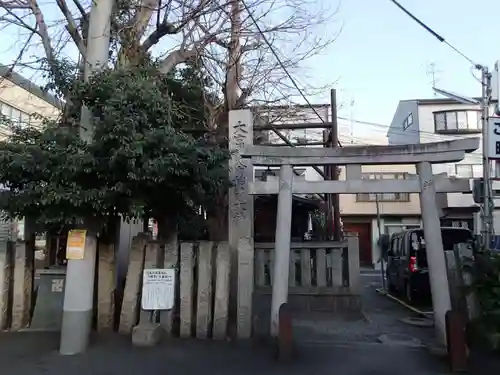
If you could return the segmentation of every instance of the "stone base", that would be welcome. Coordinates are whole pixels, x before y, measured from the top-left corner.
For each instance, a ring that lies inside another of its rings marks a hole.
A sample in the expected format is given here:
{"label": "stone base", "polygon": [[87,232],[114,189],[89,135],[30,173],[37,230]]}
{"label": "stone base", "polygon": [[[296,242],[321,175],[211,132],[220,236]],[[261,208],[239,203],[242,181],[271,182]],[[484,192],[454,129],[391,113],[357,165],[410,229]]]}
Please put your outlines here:
{"label": "stone base", "polygon": [[[358,318],[362,318],[362,313],[361,299],[359,295],[290,295],[288,297],[287,308],[292,314],[303,313],[324,312],[336,314],[341,314],[346,313]],[[266,339],[270,337],[270,322],[271,294],[267,293],[257,293],[253,294],[253,338]]]}
{"label": "stone base", "polygon": [[278,360],[283,361],[290,361],[293,356],[294,347],[293,336],[292,313],[287,303],[283,303],[279,310],[279,330],[277,342],[277,356]]}
{"label": "stone base", "polygon": [[133,327],[132,332],[132,341],[133,345],[138,346],[149,347],[154,346],[160,341],[161,335],[161,328],[159,325],[148,322],[149,323],[143,323]]}

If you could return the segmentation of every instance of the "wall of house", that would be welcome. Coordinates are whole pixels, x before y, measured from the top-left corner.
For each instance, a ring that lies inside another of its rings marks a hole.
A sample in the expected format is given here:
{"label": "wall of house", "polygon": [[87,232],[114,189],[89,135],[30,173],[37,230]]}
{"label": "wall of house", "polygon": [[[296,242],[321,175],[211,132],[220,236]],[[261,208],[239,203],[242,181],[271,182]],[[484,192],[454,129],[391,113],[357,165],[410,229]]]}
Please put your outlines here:
{"label": "wall of house", "polygon": [[[340,204],[341,214],[346,222],[352,217],[362,217],[371,222],[371,250],[372,254],[371,259],[374,267],[379,268],[380,250],[377,244],[379,237],[379,224],[380,226],[380,233],[386,233],[391,234],[398,231],[403,230],[411,226],[420,226],[420,203],[418,194],[410,194],[408,202],[379,202],[379,219],[377,219],[377,202],[356,201],[356,194],[340,195]],[[414,165],[379,165],[377,166],[362,166],[362,173],[398,173],[405,172],[411,174],[417,173]],[[345,168],[342,168],[340,179],[345,179]]]}
{"label": "wall of house", "polygon": [[[459,138],[477,137],[482,138],[481,133],[445,135],[435,133],[434,112],[446,110],[476,110],[480,109],[480,105],[472,105],[456,103],[454,104],[424,104],[419,106],[419,119],[421,132],[420,137],[420,142],[424,143],[451,140]],[[473,177],[477,178],[482,176],[482,142],[480,142],[479,148],[472,153],[466,155],[462,161],[454,163],[438,164],[433,164],[433,173],[446,173],[450,176],[454,176],[464,178],[470,176],[461,175],[460,165],[473,165]],[[471,194],[453,193],[446,194],[447,203],[447,207],[476,207]],[[494,107],[493,104],[489,112],[493,114]]]}
{"label": "wall of house", "polygon": [[[376,202],[356,201],[356,194],[342,194],[340,197],[340,210],[342,215],[376,215],[377,211],[377,207]],[[420,203],[418,194],[410,194],[410,200],[407,202],[379,202],[379,210],[381,215],[420,215]],[[415,166],[409,165],[381,165],[373,166],[362,166],[362,172],[367,173],[388,172],[386,173],[406,172],[412,174],[416,174]],[[341,172],[340,179],[345,179],[345,168],[341,168]],[[397,186],[397,181],[395,183]]]}
{"label": "wall of house", "polygon": [[[435,133],[434,112],[446,110],[468,110],[466,109],[476,110],[480,109],[479,105],[470,105],[458,103],[454,104],[426,104],[420,105],[418,111],[419,125],[421,130],[420,137],[420,142],[425,143],[451,140],[459,138],[481,137],[481,134],[459,134],[449,135],[437,134]],[[433,169],[434,173],[441,173],[445,172],[451,175],[456,175],[455,170],[455,164],[482,164],[482,146],[480,142],[480,147],[472,153],[467,155],[464,160],[458,163],[437,164],[433,165]]]}
{"label": "wall of house", "polygon": [[[364,258],[363,266],[371,266],[376,269],[380,269],[380,262],[381,253],[378,244],[378,240],[381,234],[387,234],[391,235],[407,229],[416,228],[421,227],[421,220],[419,215],[397,216],[388,215],[382,216],[378,219],[374,216],[353,216],[343,217],[344,227],[344,232],[357,232],[360,237],[360,262]],[[364,253],[369,246],[371,254]],[[365,263],[368,257],[371,264]],[[379,233],[380,226],[380,235]]]}
{"label": "wall of house", "polygon": [[[400,101],[397,108],[387,134],[388,142],[389,145],[407,144],[414,144],[419,142],[419,131],[418,108],[417,101],[413,100],[408,100],[406,101]],[[405,121],[411,113],[413,122],[405,130],[404,125]]]}
{"label": "wall of house", "polygon": [[[458,135],[448,135],[435,134],[434,116],[433,113],[438,111],[457,110],[468,110],[466,109],[477,110],[481,109],[479,105],[473,105],[457,103],[453,104],[427,104],[425,103],[418,106],[418,114],[419,126],[421,131],[420,138],[420,143],[436,142],[436,135],[439,137],[439,140],[449,140],[456,139]],[[467,137],[473,137],[478,136],[477,134],[467,135],[460,134],[458,138]]]}
{"label": "wall of house", "polygon": [[13,107],[29,114],[33,114],[36,113],[49,118],[54,118],[58,116],[60,111],[55,105],[57,103],[49,103],[48,101],[44,100],[38,96],[6,79],[2,79],[0,83],[0,101],[4,102]]}

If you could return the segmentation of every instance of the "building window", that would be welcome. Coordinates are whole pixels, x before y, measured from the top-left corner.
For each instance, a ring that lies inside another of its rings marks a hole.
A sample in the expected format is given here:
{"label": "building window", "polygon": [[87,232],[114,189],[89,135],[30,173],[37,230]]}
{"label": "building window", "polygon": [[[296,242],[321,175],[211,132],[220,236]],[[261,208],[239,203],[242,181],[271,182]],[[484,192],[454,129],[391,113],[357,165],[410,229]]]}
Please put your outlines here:
{"label": "building window", "polygon": [[481,115],[479,110],[455,110],[453,111],[444,111],[434,112],[435,131],[438,133],[450,134],[451,133],[477,133],[481,131]]}
{"label": "building window", "polygon": [[442,220],[441,221],[441,226],[444,227],[462,228],[469,229],[473,229],[473,220],[469,219],[444,219]]}
{"label": "building window", "polygon": [[[393,193],[360,193],[356,194],[356,201],[361,202],[377,202],[377,194],[378,196],[378,201],[383,202],[407,202],[411,199],[409,193],[400,193],[397,192]],[[399,180],[408,179],[409,174],[404,172],[398,173],[387,173],[384,172],[380,173],[362,173],[362,179],[378,179]]]}
{"label": "building window", "polygon": [[3,102],[0,102],[0,113],[4,116],[9,120],[15,125],[30,125],[30,116],[29,114],[9,105]]}
{"label": "building window", "polygon": [[409,128],[413,123],[413,116],[411,112],[406,118],[403,123],[403,130],[405,130]]}
{"label": "building window", "polygon": [[457,177],[464,178],[477,178],[482,177],[482,165],[480,164],[455,164],[455,173]]}

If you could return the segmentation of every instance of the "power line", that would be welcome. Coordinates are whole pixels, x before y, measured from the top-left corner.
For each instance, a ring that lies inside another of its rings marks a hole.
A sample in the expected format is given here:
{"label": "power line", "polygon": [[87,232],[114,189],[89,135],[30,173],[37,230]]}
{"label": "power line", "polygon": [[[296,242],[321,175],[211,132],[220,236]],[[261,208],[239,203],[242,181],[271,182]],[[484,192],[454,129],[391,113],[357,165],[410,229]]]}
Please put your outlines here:
{"label": "power line", "polygon": [[[443,140],[448,140],[451,138],[455,138],[459,139],[464,138],[460,135],[441,135],[434,132],[421,130],[417,130],[409,129],[405,130],[399,129],[393,129],[393,133],[406,134],[421,134],[431,136],[434,138],[439,138]],[[366,125],[368,125],[388,129],[392,126],[390,125],[373,122],[344,117],[338,117],[338,119]]]}
{"label": "power line", "polygon": [[457,48],[450,43],[442,36],[435,31],[414,15],[404,7],[396,0],[389,0],[394,4],[402,11],[415,21],[417,23],[440,42],[446,44],[458,54],[461,56],[474,66],[474,67],[478,68],[482,67],[476,63],[466,55]]}
{"label": "power line", "polygon": [[[249,17],[254,24],[266,44],[282,69],[290,80],[293,85],[305,101],[309,108],[310,107],[323,124],[325,121],[308,99],[301,88],[298,85],[296,81],[287,70],[273,46],[269,41],[267,37],[260,27],[252,12],[249,8],[244,0],[240,1],[247,12]],[[476,67],[479,67],[476,63],[455,47],[449,43],[446,39],[436,32],[415,16],[395,0],[390,0],[399,8],[433,36],[441,42],[446,44],[456,52]],[[404,131],[396,130],[394,132],[402,134],[417,133],[424,136],[427,134],[433,137],[441,137],[442,140],[447,140],[451,137],[455,137],[460,138],[460,136],[441,136],[434,133],[421,130]],[[342,117],[337,117],[337,119],[351,121],[357,123],[380,127],[389,128],[390,125],[379,124],[375,123]],[[341,141],[338,141],[339,146],[342,147]],[[355,139],[356,137],[344,137]]]}
{"label": "power line", "polygon": [[[433,132],[421,130],[411,130],[393,129],[393,133],[400,135],[419,135],[419,137],[434,141],[448,141],[454,139],[461,139],[464,138],[460,135],[445,135],[437,134]],[[365,125],[371,126],[380,129],[371,129],[377,132],[386,133],[382,129],[388,130],[390,127],[390,125],[372,122],[355,119],[351,118],[343,117],[338,117],[339,121],[340,120],[348,121],[360,124]],[[481,156],[472,153],[467,156],[481,158]],[[350,137],[344,136],[348,139]]]}
{"label": "power line", "polygon": [[[430,141],[447,141],[455,139],[461,139],[464,138],[460,135],[449,134],[445,135],[439,134],[431,131],[408,129],[404,130],[400,128],[393,129],[390,131],[394,134],[404,136],[418,136],[419,140]],[[387,130],[391,127],[391,125],[357,119],[350,117],[337,116],[338,120],[364,125],[371,127],[370,131],[376,132],[380,134],[387,134]],[[370,137],[356,137],[351,134],[346,134],[342,132],[338,135],[345,140],[352,140],[357,144],[371,145],[380,144],[380,142],[374,143],[370,143]],[[481,156],[473,153],[467,155],[470,158],[481,158]],[[318,137],[319,140],[322,137]]]}
{"label": "power line", "polygon": [[[243,6],[248,14],[249,17],[254,24],[257,30],[272,53],[276,59],[281,68],[290,80],[293,85],[308,105],[322,122],[322,123],[326,122],[310,102],[305,95],[303,91],[298,85],[295,79],[290,74],[278,55],[276,51],[272,45],[269,41],[267,37],[260,27],[252,12],[249,8],[244,0],[240,0]],[[338,146],[342,147],[341,141],[338,141]]]}

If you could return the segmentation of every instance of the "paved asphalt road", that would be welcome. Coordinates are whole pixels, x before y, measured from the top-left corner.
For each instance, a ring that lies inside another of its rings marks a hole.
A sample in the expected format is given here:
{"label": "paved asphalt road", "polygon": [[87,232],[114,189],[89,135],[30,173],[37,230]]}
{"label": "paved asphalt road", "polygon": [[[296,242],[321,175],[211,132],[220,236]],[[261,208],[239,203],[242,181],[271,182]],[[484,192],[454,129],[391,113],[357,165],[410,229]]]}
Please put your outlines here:
{"label": "paved asphalt road", "polygon": [[[113,335],[94,339],[90,348],[85,354],[63,358],[57,352],[58,334],[37,332],[0,334],[0,374],[25,375],[49,374],[54,375],[156,375],[162,374],[195,375],[279,375],[327,374],[344,375],[439,375],[448,373],[446,364],[442,359],[431,356],[426,350],[382,344],[377,341],[378,334],[386,333],[397,335],[405,334],[425,342],[432,337],[432,329],[409,327],[399,321],[399,317],[410,316],[407,311],[395,303],[375,293],[375,288],[378,287],[376,274],[371,271],[363,274],[365,313],[367,319],[362,321],[322,320],[313,319],[313,323],[304,328],[304,321],[297,331],[305,337],[297,337],[297,357],[292,363],[279,363],[274,358],[272,348],[263,343],[239,344],[228,342],[218,343],[210,341],[172,340],[154,348],[136,348],[131,345],[130,338]],[[490,363],[480,359],[476,370],[469,372],[474,375],[498,375],[500,367],[496,367],[496,362]],[[318,334],[323,326],[325,332]]]}
{"label": "paved asphalt road", "polygon": [[205,374],[224,375],[311,374],[368,375],[382,375],[401,374],[416,375],[445,374],[446,367],[423,351],[397,348],[390,348],[372,344],[334,347],[328,346],[311,346],[298,348],[299,354],[292,363],[284,364],[275,361],[270,348],[264,345],[254,346],[219,343],[187,341],[177,341],[150,349],[132,347],[129,341],[122,338],[113,337],[94,342],[91,349],[81,356],[61,357],[57,352],[57,336],[37,333],[24,333],[12,335],[5,335],[0,341],[0,373],[18,375],[36,375],[40,374],[61,375],[136,375],[140,374],[157,375],[163,374],[194,375]]}

